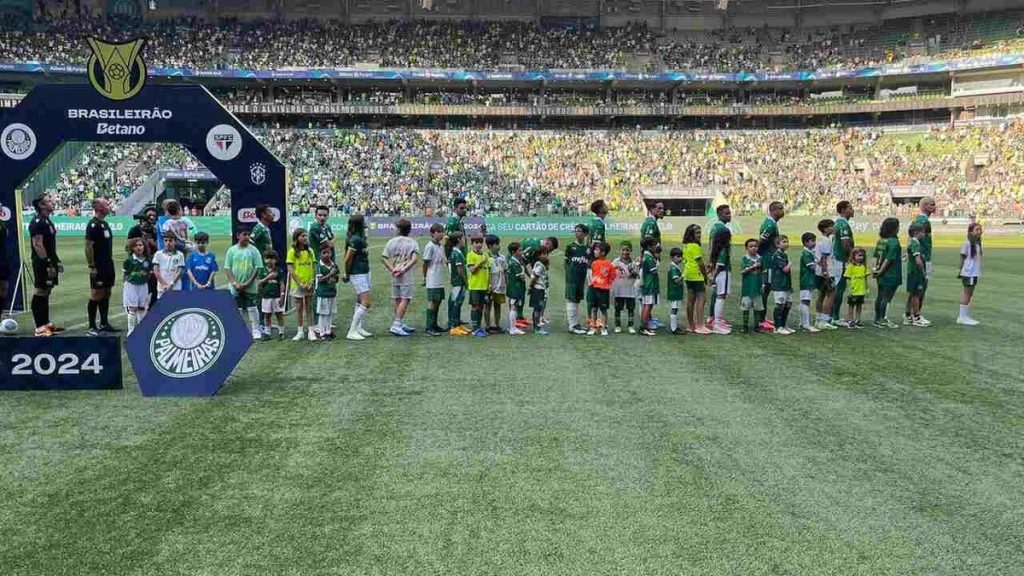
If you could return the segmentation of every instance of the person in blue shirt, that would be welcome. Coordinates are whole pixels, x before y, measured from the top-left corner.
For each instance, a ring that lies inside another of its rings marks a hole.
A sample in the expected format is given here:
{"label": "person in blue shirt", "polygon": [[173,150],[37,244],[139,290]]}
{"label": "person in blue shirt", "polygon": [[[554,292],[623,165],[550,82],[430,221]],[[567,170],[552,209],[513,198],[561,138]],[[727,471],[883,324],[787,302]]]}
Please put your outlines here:
{"label": "person in blue shirt", "polygon": [[190,253],[186,262],[186,272],[193,290],[206,290],[215,289],[215,276],[219,268],[214,254],[208,251],[209,241],[209,234],[200,231],[195,237],[196,250]]}

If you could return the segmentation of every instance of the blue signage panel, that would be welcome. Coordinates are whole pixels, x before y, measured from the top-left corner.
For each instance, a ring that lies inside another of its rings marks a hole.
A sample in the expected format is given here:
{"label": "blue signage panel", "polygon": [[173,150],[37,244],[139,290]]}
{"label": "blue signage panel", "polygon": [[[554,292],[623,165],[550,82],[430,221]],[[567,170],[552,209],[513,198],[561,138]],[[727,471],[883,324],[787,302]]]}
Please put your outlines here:
{"label": "blue signage panel", "polygon": [[86,390],[119,389],[123,388],[120,339],[116,337],[57,337],[49,338],[27,337],[2,337],[0,341],[0,390],[12,391],[39,390]]}
{"label": "blue signage panel", "polygon": [[238,312],[234,299],[226,289],[213,291],[170,292],[163,296],[126,341],[126,349],[143,396],[211,396],[216,394],[245,354],[252,342],[251,333]]}

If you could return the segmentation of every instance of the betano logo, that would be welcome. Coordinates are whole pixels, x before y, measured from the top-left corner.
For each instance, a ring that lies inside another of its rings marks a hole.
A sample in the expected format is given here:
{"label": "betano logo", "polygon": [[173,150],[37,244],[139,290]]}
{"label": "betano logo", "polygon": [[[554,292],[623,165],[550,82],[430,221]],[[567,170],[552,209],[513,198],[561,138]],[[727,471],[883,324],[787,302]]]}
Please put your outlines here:
{"label": "betano logo", "polygon": [[197,308],[190,308],[174,312],[159,324],[153,334],[149,348],[150,358],[154,367],[162,374],[174,378],[190,378],[200,375],[214,366],[225,349],[224,326],[218,317],[205,309]]}
{"label": "betano logo", "polygon": [[136,95],[144,86],[146,79],[146,66],[140,54],[145,39],[138,39],[122,43],[111,43],[90,36],[88,40],[92,53],[86,65],[91,85],[104,97],[117,101],[126,100]]}

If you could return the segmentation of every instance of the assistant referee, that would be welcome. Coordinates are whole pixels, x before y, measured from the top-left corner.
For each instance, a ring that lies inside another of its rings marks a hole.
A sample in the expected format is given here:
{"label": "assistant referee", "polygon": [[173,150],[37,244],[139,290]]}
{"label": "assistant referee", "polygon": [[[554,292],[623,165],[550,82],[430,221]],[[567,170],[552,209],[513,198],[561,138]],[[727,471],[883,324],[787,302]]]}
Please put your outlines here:
{"label": "assistant referee", "polygon": [[[87,336],[98,336],[104,333],[115,333],[120,331],[109,324],[109,312],[111,293],[115,280],[115,270],[112,246],[112,231],[105,218],[111,212],[109,202],[105,199],[96,199],[91,202],[94,215],[86,227],[85,242],[85,253],[90,275],[90,297],[87,309],[89,325]],[[97,311],[99,315],[99,325],[96,320]]]}
{"label": "assistant referee", "polygon": [[49,195],[43,195],[32,201],[36,214],[29,226],[32,248],[32,267],[34,279],[34,287],[31,308],[35,325],[35,336],[50,336],[65,329],[55,326],[50,320],[49,300],[52,290],[59,284],[59,275],[63,273],[63,266],[56,252],[56,229],[50,218],[53,211],[53,202]]}

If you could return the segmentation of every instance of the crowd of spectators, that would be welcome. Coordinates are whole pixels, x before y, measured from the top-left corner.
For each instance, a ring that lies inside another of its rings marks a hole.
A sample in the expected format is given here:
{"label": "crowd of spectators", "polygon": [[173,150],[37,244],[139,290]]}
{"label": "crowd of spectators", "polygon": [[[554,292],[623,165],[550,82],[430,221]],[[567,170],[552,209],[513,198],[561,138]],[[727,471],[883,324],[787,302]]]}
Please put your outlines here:
{"label": "crowd of spectators", "polygon": [[[760,214],[768,202],[781,199],[792,210],[826,215],[841,198],[854,201],[863,214],[885,214],[895,211],[890,192],[893,186],[924,186],[941,200],[946,215],[1018,215],[1024,192],[1024,119],[1000,124],[933,128],[925,132],[887,132],[857,129],[645,132],[641,131],[542,131],[262,130],[256,134],[291,170],[293,211],[303,213],[322,203],[343,214],[394,215],[444,214],[454,198],[466,198],[473,213],[511,215],[578,214],[595,198],[605,198],[616,213],[637,214],[644,210],[644,193],[653,186],[702,187],[731,204],[737,214]],[[62,209],[76,209],[96,194],[124,197],[156,168],[200,168],[198,162],[177,145],[93,145],[61,176],[56,195]]]}
{"label": "crowd of spectators", "polygon": [[[390,21],[350,25],[330,20],[266,20],[251,22],[228,20],[212,23],[194,19],[127,21],[80,16],[33,21],[7,16],[0,19],[0,61],[83,64],[89,55],[85,37],[122,38],[147,37],[144,56],[153,65],[209,69],[225,68],[272,69],[349,66],[367,64],[403,68],[495,69],[512,66],[528,69],[601,69],[739,71],[777,71],[870,65],[893,61],[905,56],[920,58],[922,49],[937,58],[962,58],[995,51],[1013,51],[1023,48],[1014,26],[1002,26],[1007,38],[975,37],[954,18],[931,26],[915,41],[920,50],[909,51],[905,33],[890,47],[885,26],[852,32],[745,29],[683,33],[657,31],[642,25],[593,29],[542,27],[530,21]],[[1021,21],[1021,15],[1013,12],[1002,19]]]}

